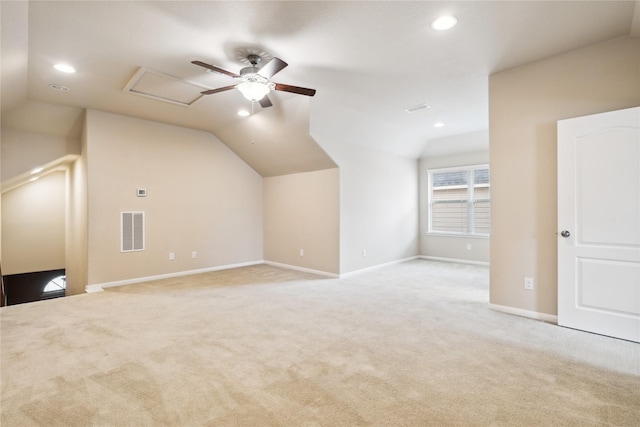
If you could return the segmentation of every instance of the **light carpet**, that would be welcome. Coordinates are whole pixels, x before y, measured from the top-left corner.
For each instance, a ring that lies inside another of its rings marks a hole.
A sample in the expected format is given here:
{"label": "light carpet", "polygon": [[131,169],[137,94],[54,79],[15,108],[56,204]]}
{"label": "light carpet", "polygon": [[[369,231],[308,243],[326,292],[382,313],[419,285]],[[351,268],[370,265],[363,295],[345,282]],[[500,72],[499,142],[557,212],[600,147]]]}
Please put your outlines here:
{"label": "light carpet", "polygon": [[488,267],[419,260],[414,260],[343,279],[330,279],[266,265],[260,265],[119,287],[103,292],[1,308],[1,427],[24,426],[536,426],[640,426],[640,346],[634,343],[577,331],[488,309]]}

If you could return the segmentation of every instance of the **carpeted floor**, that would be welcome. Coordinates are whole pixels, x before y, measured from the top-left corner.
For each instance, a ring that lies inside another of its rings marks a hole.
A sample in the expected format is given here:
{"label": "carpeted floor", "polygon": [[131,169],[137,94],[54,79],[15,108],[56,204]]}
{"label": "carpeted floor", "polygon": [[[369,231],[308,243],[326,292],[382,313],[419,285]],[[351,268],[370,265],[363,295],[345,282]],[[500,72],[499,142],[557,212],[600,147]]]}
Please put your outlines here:
{"label": "carpeted floor", "polygon": [[1,427],[46,426],[588,426],[640,426],[640,345],[569,329],[488,310],[488,268],[422,260],[415,260],[344,279],[330,279],[263,265],[113,288],[105,292],[1,308]]}

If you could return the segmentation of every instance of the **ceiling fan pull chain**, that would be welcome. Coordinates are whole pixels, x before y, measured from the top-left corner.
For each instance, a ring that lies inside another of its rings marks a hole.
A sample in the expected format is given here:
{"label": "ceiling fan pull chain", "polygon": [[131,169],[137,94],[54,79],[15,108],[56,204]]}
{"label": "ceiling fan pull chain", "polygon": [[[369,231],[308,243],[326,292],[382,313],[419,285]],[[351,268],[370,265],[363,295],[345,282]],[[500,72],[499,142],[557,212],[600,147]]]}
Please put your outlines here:
{"label": "ceiling fan pull chain", "polygon": [[251,114],[250,119],[251,135],[251,144],[253,144],[255,143],[254,138],[254,130],[253,121],[254,109],[255,101],[252,101],[251,104]]}

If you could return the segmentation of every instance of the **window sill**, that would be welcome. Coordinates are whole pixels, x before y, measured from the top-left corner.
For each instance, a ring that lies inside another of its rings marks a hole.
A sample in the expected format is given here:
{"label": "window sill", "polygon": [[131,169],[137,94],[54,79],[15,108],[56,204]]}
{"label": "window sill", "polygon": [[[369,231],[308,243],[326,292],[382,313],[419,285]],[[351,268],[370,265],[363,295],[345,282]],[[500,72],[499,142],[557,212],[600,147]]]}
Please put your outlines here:
{"label": "window sill", "polygon": [[429,232],[425,232],[425,235],[432,237],[445,237],[464,238],[485,239],[489,239],[490,235],[473,234],[455,233],[451,233]]}

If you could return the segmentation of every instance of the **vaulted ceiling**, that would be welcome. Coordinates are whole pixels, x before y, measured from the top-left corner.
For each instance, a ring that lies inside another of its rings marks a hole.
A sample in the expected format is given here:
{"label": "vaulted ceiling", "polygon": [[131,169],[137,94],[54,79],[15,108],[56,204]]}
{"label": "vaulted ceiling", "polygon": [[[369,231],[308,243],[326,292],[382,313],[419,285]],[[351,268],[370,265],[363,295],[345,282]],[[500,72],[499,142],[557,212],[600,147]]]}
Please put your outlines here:
{"label": "vaulted ceiling", "polygon": [[[488,77],[491,73],[617,37],[640,34],[640,7],[638,1],[472,1],[468,2],[288,1],[134,1],[1,1],[2,23],[2,126],[69,137],[78,131],[78,120],[84,108],[97,109],[212,132],[265,177],[331,166],[331,161],[312,138],[346,144],[353,144],[412,158],[433,152],[485,149],[488,141],[463,138],[447,147],[438,146],[449,137],[488,129]],[[237,73],[245,65],[247,52],[284,59],[289,65],[272,80],[318,90],[314,98],[282,92],[269,94],[274,106],[263,110],[257,103],[253,117],[239,117],[239,109],[251,110],[251,103],[234,90],[196,98],[190,105],[179,105],[124,91],[142,69],[154,72],[150,90],[202,90],[235,84],[226,76],[208,72],[190,63],[196,59]],[[430,23],[441,14],[453,14],[459,22],[447,32],[432,29]],[[78,70],[73,74],[59,73],[52,65],[62,62],[71,64]],[[421,104],[431,106],[412,113],[404,109]],[[67,87],[68,91],[52,90],[51,84]]]}

